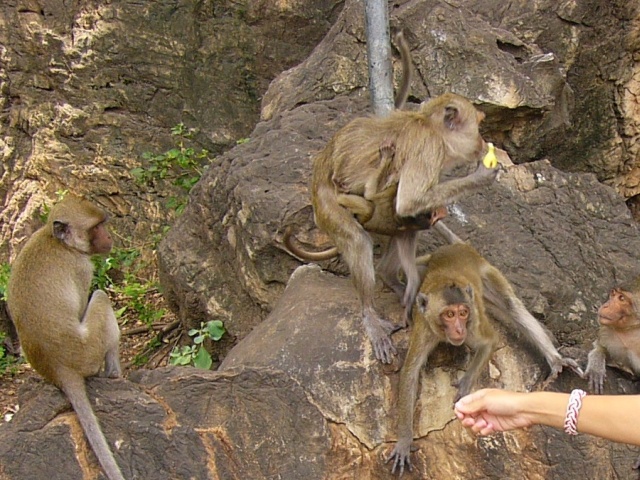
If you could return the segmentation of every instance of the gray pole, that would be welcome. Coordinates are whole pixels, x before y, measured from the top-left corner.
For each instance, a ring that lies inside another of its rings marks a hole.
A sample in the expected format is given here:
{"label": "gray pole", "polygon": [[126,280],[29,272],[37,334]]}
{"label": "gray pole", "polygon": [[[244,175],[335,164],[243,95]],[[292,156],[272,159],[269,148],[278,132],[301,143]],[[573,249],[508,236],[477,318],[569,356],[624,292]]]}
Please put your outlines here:
{"label": "gray pole", "polygon": [[369,85],[373,110],[376,115],[387,116],[394,108],[392,73],[389,27],[388,8],[387,0],[364,0],[365,6],[365,22],[369,76]]}

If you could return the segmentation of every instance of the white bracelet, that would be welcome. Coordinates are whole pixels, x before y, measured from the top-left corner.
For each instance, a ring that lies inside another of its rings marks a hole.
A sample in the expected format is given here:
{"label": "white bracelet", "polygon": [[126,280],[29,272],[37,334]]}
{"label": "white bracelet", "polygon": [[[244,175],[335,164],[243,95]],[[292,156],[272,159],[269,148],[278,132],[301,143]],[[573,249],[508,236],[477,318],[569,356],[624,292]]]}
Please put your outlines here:
{"label": "white bracelet", "polygon": [[565,419],[564,422],[564,431],[570,435],[578,435],[577,427],[577,423],[580,409],[582,405],[582,398],[586,396],[586,392],[580,389],[574,389],[571,393],[567,406]]}

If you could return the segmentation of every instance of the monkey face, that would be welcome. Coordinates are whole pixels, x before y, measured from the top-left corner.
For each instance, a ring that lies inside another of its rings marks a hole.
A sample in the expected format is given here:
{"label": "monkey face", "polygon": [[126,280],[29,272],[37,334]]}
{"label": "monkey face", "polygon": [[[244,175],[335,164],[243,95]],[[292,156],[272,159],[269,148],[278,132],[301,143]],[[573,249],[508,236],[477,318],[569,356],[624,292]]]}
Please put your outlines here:
{"label": "monkey face", "polygon": [[465,342],[467,334],[467,328],[466,326],[469,319],[470,311],[469,307],[465,304],[452,304],[443,308],[440,314],[440,324],[448,342],[455,346],[460,346]]}
{"label": "monkey face", "polygon": [[101,222],[92,228],[89,233],[90,237],[90,241],[92,249],[92,253],[101,254],[109,253],[111,250],[113,242],[109,232],[104,222]]}
{"label": "monkey face", "polygon": [[631,296],[629,293],[617,288],[611,290],[608,300],[598,309],[598,319],[601,325],[617,327],[624,327],[626,323],[632,322],[636,317]]}

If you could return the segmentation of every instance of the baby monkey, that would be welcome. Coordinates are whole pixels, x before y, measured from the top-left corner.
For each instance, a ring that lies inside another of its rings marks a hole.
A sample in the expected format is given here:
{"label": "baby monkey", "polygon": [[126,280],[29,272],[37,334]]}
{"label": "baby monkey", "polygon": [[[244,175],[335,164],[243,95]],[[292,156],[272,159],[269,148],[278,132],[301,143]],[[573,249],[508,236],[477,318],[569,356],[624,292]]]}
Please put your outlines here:
{"label": "baby monkey", "polygon": [[511,285],[501,272],[484,259],[473,247],[464,243],[443,224],[439,222],[433,227],[454,244],[441,247],[432,254],[417,258],[418,263],[426,268],[426,275],[422,284],[413,309],[413,321],[408,350],[400,375],[397,410],[398,442],[386,461],[393,460],[392,473],[398,468],[401,476],[406,465],[411,471],[410,450],[413,437],[413,420],[420,370],[438,344],[446,342],[455,346],[466,344],[475,352],[465,373],[457,384],[458,390],[455,401],[470,392],[481,371],[485,368],[497,344],[498,336],[487,314],[506,324],[515,325],[547,360],[551,370],[546,382],[554,380],[564,367],[569,367],[582,376],[582,372],[574,360],[562,357],[555,347],[551,335],[527,310],[515,294]]}
{"label": "baby monkey", "polygon": [[86,393],[85,377],[96,375],[105,363],[104,376],[117,377],[121,374],[119,358],[119,328],[108,297],[104,291],[97,290],[88,298],[94,269],[90,255],[108,253],[112,247],[112,240],[105,224],[109,217],[102,210],[88,201],[68,194],[64,199],[52,208],[46,225],[37,231],[27,242],[13,263],[8,289],[8,306],[26,357],[35,370],[65,393],[74,409],[92,448],[109,480],[120,480],[124,479],[102,432]]}

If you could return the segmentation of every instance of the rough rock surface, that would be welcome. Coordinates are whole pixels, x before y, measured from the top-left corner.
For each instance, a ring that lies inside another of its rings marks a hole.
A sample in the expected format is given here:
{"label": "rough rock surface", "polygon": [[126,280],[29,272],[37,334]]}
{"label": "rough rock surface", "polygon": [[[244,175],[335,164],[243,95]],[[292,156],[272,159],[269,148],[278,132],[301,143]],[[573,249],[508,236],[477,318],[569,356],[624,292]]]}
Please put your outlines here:
{"label": "rough rock surface", "polygon": [[[188,207],[158,251],[166,297],[186,326],[221,318],[230,333],[217,352],[226,357],[220,372],[168,369],[138,373],[122,381],[91,380],[89,388],[101,422],[127,478],[296,479],[391,478],[382,460],[395,438],[393,419],[398,371],[406,348],[406,331],[393,336],[400,353],[392,366],[376,364],[361,328],[355,294],[339,260],[303,268],[279,244],[284,226],[293,225],[302,240],[317,244],[324,239],[314,227],[307,188],[311,156],[350,118],[368,113],[366,65],[361,1],[331,2],[281,2],[226,3],[203,1],[138,3],[9,1],[0,6],[0,134],[1,254],[7,256],[33,229],[33,218],[42,201],[61,187],[93,195],[115,214],[117,228],[140,239],[166,220],[159,204],[166,190],[140,191],[127,173],[143,151],[170,145],[166,130],[181,120],[198,129],[195,141],[217,153],[248,132],[260,95],[276,73],[302,60],[333,24],[327,36],[301,65],[283,73],[263,96],[262,117],[248,141],[215,159],[193,192]],[[597,331],[593,311],[611,286],[639,273],[640,237],[624,199],[637,195],[637,21],[632,2],[525,2],[409,0],[393,3],[392,23],[406,27],[418,73],[412,89],[412,103],[450,88],[474,99],[487,114],[485,135],[506,147],[518,162],[538,161],[509,168],[493,187],[452,207],[448,225],[477,248],[512,281],[527,307],[554,332],[565,352],[583,362]],[[424,372],[418,415],[414,478],[637,478],[631,467],[638,449],[581,436],[573,439],[546,427],[475,440],[451,419],[451,382],[464,368],[466,356],[462,349],[441,349]],[[0,428],[0,478],[102,478],[62,394],[38,381],[22,395],[20,414]],[[546,368],[507,333],[481,383],[519,389],[536,387]],[[638,393],[637,383],[611,369],[608,393]],[[389,292],[380,291],[381,309],[397,320],[398,303]],[[586,384],[568,372],[550,388],[565,391]],[[428,232],[422,235],[421,250],[433,249],[440,241]]]}
{"label": "rough rock surface", "polygon": [[89,195],[113,213],[115,226],[123,239],[130,237],[141,242],[171,221],[171,212],[164,207],[165,198],[178,193],[169,181],[156,181],[151,185],[139,186],[128,172],[134,167],[150,167],[142,158],[143,152],[162,153],[175,145],[169,130],[181,122],[195,130],[196,145],[208,149],[214,156],[249,134],[259,116],[259,99],[277,73],[302,61],[325,34],[342,6],[338,0],[305,0],[293,2],[200,0],[139,2],[32,0],[6,0],[0,6],[0,236],[0,254],[7,260],[38,226],[39,209],[45,202],[50,206],[58,189]]}
{"label": "rough rock surface", "polygon": [[[386,367],[373,359],[369,343],[361,330],[357,304],[347,279],[336,277],[314,265],[298,268],[270,316],[230,352],[218,372],[207,372],[185,367],[136,372],[127,380],[92,379],[89,383],[97,414],[126,478],[131,479],[320,479],[394,479],[384,461],[395,441],[395,403],[401,357],[406,353],[407,335],[403,330],[394,335],[400,358]],[[478,439],[467,432],[454,419],[452,410],[453,388],[450,383],[462,374],[468,356],[464,348],[444,347],[437,349],[423,373],[415,430],[417,451],[412,454],[414,470],[402,478],[501,479],[525,479],[635,478],[637,474],[631,469],[638,449],[585,436],[571,437],[545,426]],[[41,382],[35,382],[22,392],[21,409],[11,422],[0,427],[0,478],[10,480],[33,478],[100,478],[95,461],[62,394]],[[480,385],[521,389],[535,388],[547,370],[542,360],[506,332],[488,370],[480,379]],[[638,393],[637,384],[612,369],[606,391]],[[562,391],[585,386],[585,382],[567,371],[550,388]],[[399,318],[402,311],[391,292],[379,292],[382,306],[392,318]],[[319,296],[327,296],[332,300],[319,305]]]}

